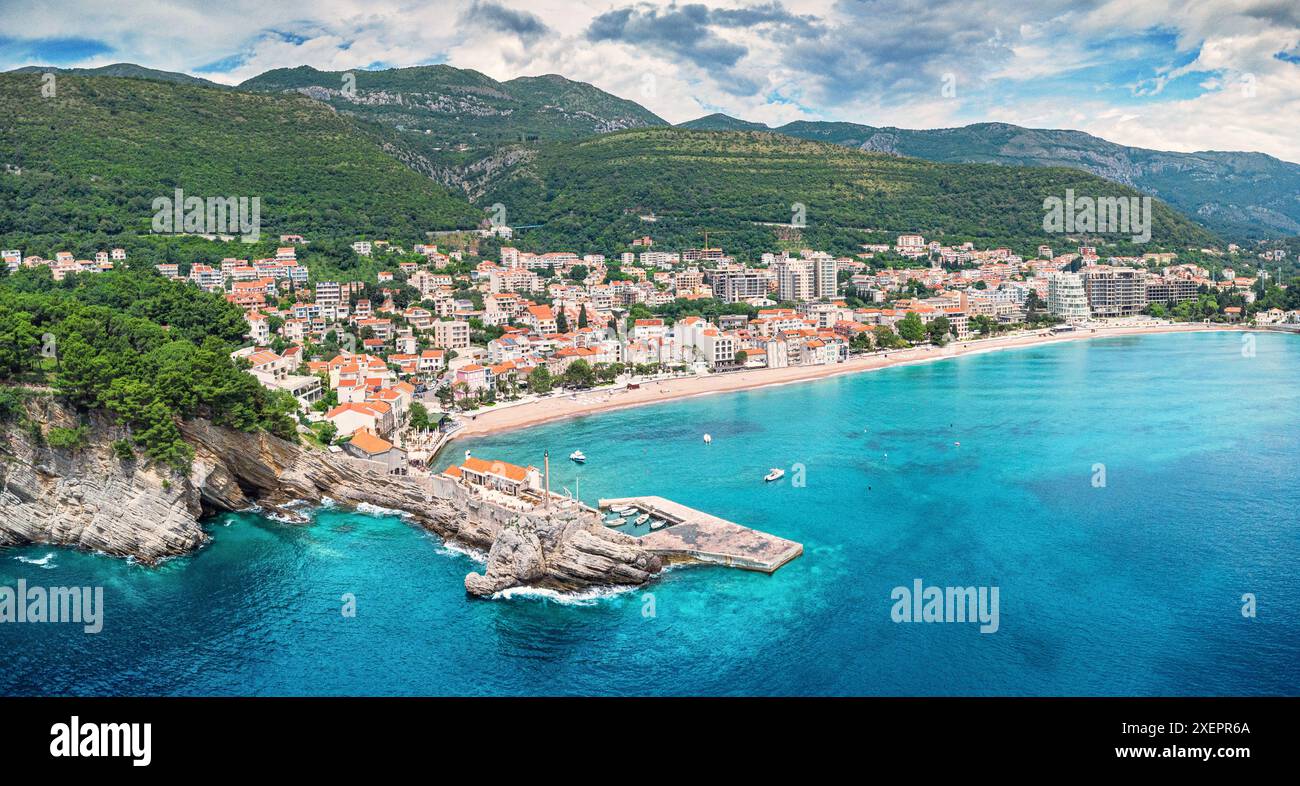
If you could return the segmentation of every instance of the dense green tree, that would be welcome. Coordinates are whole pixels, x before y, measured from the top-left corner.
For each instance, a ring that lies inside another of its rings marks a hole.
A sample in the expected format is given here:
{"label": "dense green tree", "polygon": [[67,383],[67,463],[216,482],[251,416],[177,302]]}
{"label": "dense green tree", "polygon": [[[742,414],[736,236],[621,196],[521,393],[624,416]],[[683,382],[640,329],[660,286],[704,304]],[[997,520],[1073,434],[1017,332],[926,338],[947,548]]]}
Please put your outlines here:
{"label": "dense green tree", "polygon": [[939,346],[946,344],[952,330],[952,326],[950,320],[946,317],[938,317],[926,325],[926,332],[930,341]]}
{"label": "dense green tree", "polygon": [[899,336],[908,342],[915,343],[925,340],[926,336],[926,330],[924,324],[916,313],[909,312],[896,325]]}
{"label": "dense green tree", "polygon": [[[230,360],[230,351],[243,341],[243,313],[220,296],[165,279],[150,270],[121,269],[103,273],[70,276],[56,285],[37,276],[19,275],[0,278],[0,340],[0,381],[22,381],[17,375],[26,374],[52,388],[58,396],[81,411],[104,410],[116,416],[149,458],[185,468],[192,452],[181,436],[178,420],[203,416],[220,425],[246,431],[264,429],[285,439],[296,439],[297,400],[283,391],[271,392]],[[61,433],[54,442],[67,441]]]}
{"label": "dense green tree", "polygon": [[988,316],[984,315],[976,315],[970,318],[969,323],[970,327],[983,336],[987,336],[996,331],[998,326],[995,320]]}
{"label": "dense green tree", "polygon": [[881,349],[887,349],[902,348],[907,346],[909,343],[896,333],[889,327],[885,325],[878,325],[873,329],[876,346]]}
{"label": "dense green tree", "polygon": [[421,402],[412,402],[410,409],[409,423],[412,429],[419,431],[429,430],[432,426],[427,408]]}
{"label": "dense green tree", "polygon": [[1032,322],[1036,321],[1040,316],[1046,312],[1046,304],[1034,289],[1030,289],[1027,295],[1025,305],[1026,317],[1027,321]]}
{"label": "dense green tree", "polygon": [[591,387],[596,382],[596,376],[592,367],[586,360],[578,359],[569,364],[561,378],[563,383],[566,387],[582,389]]}
{"label": "dense green tree", "polygon": [[548,369],[544,365],[540,365],[529,373],[527,380],[528,387],[531,392],[535,394],[544,394],[551,391],[554,383],[551,375]]}
{"label": "dense green tree", "polygon": [[40,365],[42,338],[33,323],[33,315],[26,312],[15,312],[0,304],[0,373],[16,376],[26,370],[34,368]]}

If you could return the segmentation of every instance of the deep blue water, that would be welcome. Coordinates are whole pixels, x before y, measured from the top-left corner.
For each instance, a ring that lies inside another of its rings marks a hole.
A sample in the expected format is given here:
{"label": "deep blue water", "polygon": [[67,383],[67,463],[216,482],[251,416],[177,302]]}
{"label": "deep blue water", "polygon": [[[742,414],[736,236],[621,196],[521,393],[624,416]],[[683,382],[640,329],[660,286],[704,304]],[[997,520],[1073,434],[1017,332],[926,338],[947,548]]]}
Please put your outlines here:
{"label": "deep blue water", "polygon": [[[587,465],[552,461],[553,487],[579,485],[582,498],[656,493],[804,543],[805,554],[771,576],[719,567],[680,567],[646,590],[576,602],[540,597],[470,600],[461,580],[477,563],[397,518],[324,509],[311,527],[288,526],[245,513],[212,521],[213,542],[196,554],[152,569],[101,556],[39,546],[0,552],[0,584],[103,585],[106,608],[103,633],[87,635],[74,625],[0,624],[0,694],[1084,694],[1300,694],[1300,337],[1258,333],[1255,357],[1243,357],[1241,335],[1215,332],[1105,339],[1002,352],[776,388],[655,405],[456,444],[450,450],[526,463],[583,449]],[[891,621],[891,590],[918,577],[928,585],[997,586],[1000,594],[999,632],[982,635],[974,624],[902,624]],[[785,481],[765,485],[760,478],[774,465],[788,469]],[[1257,597],[1256,618],[1240,613],[1245,592]],[[356,617],[340,614],[344,593],[356,596]],[[1105,464],[1106,485],[1094,488],[1095,464]],[[791,483],[802,464],[806,486]]]}

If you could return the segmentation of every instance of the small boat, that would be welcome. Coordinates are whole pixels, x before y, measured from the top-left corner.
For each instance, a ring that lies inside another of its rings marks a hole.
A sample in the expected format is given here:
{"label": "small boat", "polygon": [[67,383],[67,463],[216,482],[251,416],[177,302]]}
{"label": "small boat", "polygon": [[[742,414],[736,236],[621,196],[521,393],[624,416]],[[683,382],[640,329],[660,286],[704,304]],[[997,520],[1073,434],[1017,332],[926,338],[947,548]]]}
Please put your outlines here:
{"label": "small boat", "polygon": [[569,458],[573,461],[580,464],[585,463],[586,459],[585,455],[579,450],[576,450],[570,454]]}
{"label": "small boat", "polygon": [[667,522],[663,520],[655,520],[650,523],[650,528],[653,530],[657,530],[665,526],[666,526]]}
{"label": "small boat", "polygon": [[707,433],[703,435],[703,442],[706,444],[711,444],[712,439],[710,434]]}
{"label": "small boat", "polygon": [[648,521],[650,517],[649,514],[643,513],[635,518],[632,522],[636,525],[641,525]]}
{"label": "small boat", "polygon": [[633,509],[629,506],[625,505],[619,505],[617,506],[613,506],[609,509],[614,513],[618,513],[620,514]]}
{"label": "small boat", "polygon": [[604,525],[613,527],[620,526],[626,523],[626,520],[618,516],[604,519]]}
{"label": "small boat", "polygon": [[784,469],[776,468],[771,468],[770,472],[764,477],[764,482],[769,482],[777,480],[783,477],[785,473]]}

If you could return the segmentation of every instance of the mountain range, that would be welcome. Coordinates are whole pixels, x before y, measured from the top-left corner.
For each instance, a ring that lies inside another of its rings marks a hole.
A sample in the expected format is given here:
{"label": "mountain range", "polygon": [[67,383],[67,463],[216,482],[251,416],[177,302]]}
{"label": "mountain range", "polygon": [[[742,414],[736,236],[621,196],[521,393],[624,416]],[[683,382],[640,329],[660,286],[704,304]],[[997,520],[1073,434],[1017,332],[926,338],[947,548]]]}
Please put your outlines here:
{"label": "mountain range", "polygon": [[444,149],[474,145],[578,138],[635,127],[666,125],[665,121],[636,103],[608,94],[591,85],[555,75],[516,78],[502,83],[476,71],[442,65],[373,71],[327,72],[305,66],[269,71],[239,84],[241,90],[265,92],[298,92],[325,102],[338,109],[406,131],[433,137],[431,146]]}
{"label": "mountain range", "polygon": [[1081,169],[1162,199],[1207,228],[1229,237],[1249,239],[1300,234],[1300,166],[1257,152],[1216,152],[1174,153],[1120,145],[1080,131],[1033,129],[1002,123],[981,123],[958,128],[915,130],[837,122],[798,121],[774,128],[716,113],[681,125],[696,130],[762,130],[871,151],[944,162],[988,163],[1019,166],[1062,166]]}
{"label": "mountain range", "polygon": [[625,129],[668,125],[666,121],[636,103],[557,75],[519,77],[502,83],[474,70],[435,65],[376,71],[328,72],[306,66],[269,71],[239,84],[239,90],[303,94],[370,124],[372,134],[382,139],[386,149],[409,167],[472,199],[481,196],[495,175],[534,154],[539,144],[578,139]]}
{"label": "mountain range", "polygon": [[53,73],[57,75],[88,76],[105,76],[152,80],[219,88],[224,86],[209,80],[187,74],[153,69],[129,63],[117,63],[93,68],[63,68],[48,66],[30,66],[14,69],[8,73]]}
{"label": "mountain range", "polygon": [[[737,161],[743,152],[768,156],[791,182],[808,181],[786,165],[793,160],[829,178],[843,173],[813,166],[809,151],[798,140],[824,143],[823,152],[851,173],[866,162],[901,161],[893,174],[904,179],[925,171],[952,193],[973,196],[965,181],[991,194],[998,178],[1006,180],[1006,167],[1016,167],[1016,181],[1036,182],[1032,168],[1050,169],[1049,180],[1061,181],[1060,169],[1080,170],[1161,199],[1210,232],[1195,232],[1165,219],[1166,238],[1189,243],[1214,243],[1213,233],[1239,240],[1300,234],[1300,166],[1255,153],[1169,153],[1117,145],[1081,132],[1030,129],[995,123],[922,131],[828,122],[797,122],[775,128],[718,114],[682,124],[677,133],[666,132],[669,123],[638,104],[555,74],[500,81],[475,71],[438,65],[377,71],[331,72],[304,67],[269,71],[230,89],[187,75],[121,64],[96,69],[19,69],[27,73],[53,70],[71,77],[126,77],[125,84],[171,83],[173,90],[201,90],[211,98],[181,97],[182,106],[208,100],[230,108],[272,106],[254,100],[284,101],[297,114],[309,103],[335,119],[340,133],[362,139],[359,155],[382,154],[439,183],[424,195],[438,203],[439,226],[482,215],[482,204],[519,202],[506,187],[531,193],[533,201],[515,212],[554,228],[563,216],[602,220],[572,206],[572,183],[587,182],[592,203],[618,212],[693,210],[675,200],[654,201],[631,177],[656,177],[662,169],[685,179],[705,172],[675,165],[702,145],[698,132],[745,132],[734,156],[710,156],[709,167],[729,158],[726,180],[735,188],[709,197],[724,203],[700,208],[689,222],[702,228],[710,222],[702,214],[715,209],[733,223],[747,211],[730,209],[738,204],[783,203],[782,211],[748,211],[747,222],[781,223],[798,198],[784,193],[768,197],[753,191],[775,165]],[[968,222],[960,216],[901,207],[895,218],[868,211],[849,222],[859,229],[927,229],[923,225],[896,227],[906,215],[926,215],[940,222],[932,230],[954,232]],[[607,167],[595,152],[607,136],[612,151],[637,138],[655,143],[628,173]],[[564,163],[565,156],[600,167],[615,185],[591,180]],[[987,232],[1020,237],[1025,226],[1020,215],[1006,222],[992,216]],[[289,138],[278,155],[305,159]],[[854,149],[860,159],[830,154],[831,146]],[[121,102],[110,109],[110,117],[134,109]],[[32,116],[34,107],[15,106],[15,117]],[[657,128],[665,133],[639,138],[635,131]],[[944,165],[924,169],[917,158]],[[944,201],[943,195],[927,194],[933,205]],[[208,115],[208,125],[231,125]],[[653,154],[668,163],[656,170]],[[738,173],[750,171],[753,188]],[[364,187],[357,197],[373,201]],[[150,117],[134,117],[145,128]],[[997,166],[963,168],[963,163]],[[668,217],[655,230],[667,231]],[[150,104],[163,100],[154,90]]]}

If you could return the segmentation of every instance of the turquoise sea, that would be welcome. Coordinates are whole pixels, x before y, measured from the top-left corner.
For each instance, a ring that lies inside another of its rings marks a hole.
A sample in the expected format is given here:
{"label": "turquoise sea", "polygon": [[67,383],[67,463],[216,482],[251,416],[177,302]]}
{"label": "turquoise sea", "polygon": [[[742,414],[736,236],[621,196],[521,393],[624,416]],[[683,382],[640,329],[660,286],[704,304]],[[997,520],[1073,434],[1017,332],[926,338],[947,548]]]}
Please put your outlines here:
{"label": "turquoise sea", "polygon": [[[91,636],[74,625],[0,624],[0,694],[456,694],[1139,695],[1300,694],[1300,336],[1258,333],[1251,357],[1237,332],[1098,339],[1000,352],[774,388],[665,403],[453,444],[445,462],[462,452],[537,465],[551,451],[553,483],[585,498],[654,493],[804,543],[805,554],[771,576],[719,567],[679,567],[642,591],[565,600],[526,593],[490,600],[467,599],[461,580],[477,563],[396,517],[325,509],[309,527],[282,524],[248,513],[211,520],[212,543],[194,555],[151,569],[96,555],[45,547],[0,551],[0,585],[103,586],[104,630]],[[893,623],[891,590],[919,579],[933,586],[985,586],[999,589],[999,631],[983,635],[974,623]],[[788,470],[784,481],[762,483],[770,466]],[[590,458],[582,468],[562,459],[576,448]],[[1245,594],[1255,596],[1255,617],[1242,616]],[[347,594],[356,598],[355,617],[340,613]]]}

